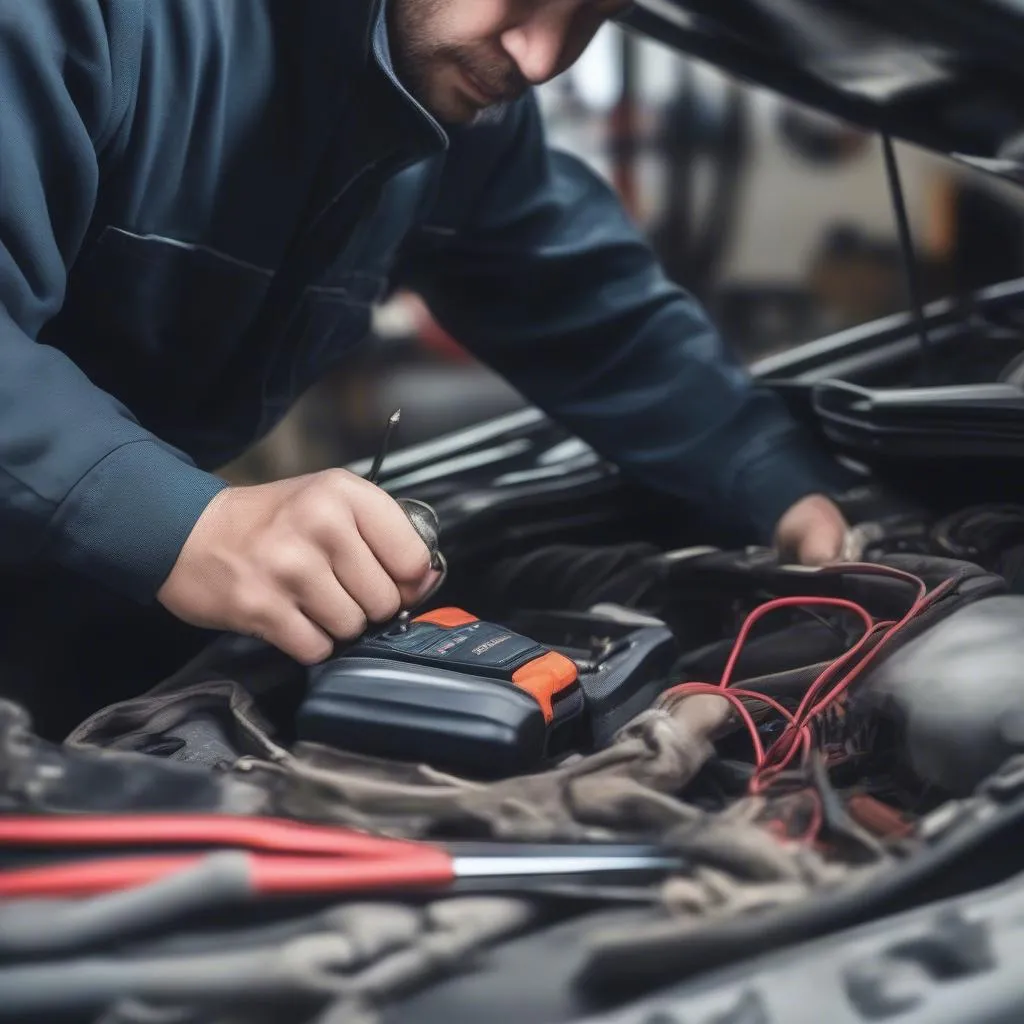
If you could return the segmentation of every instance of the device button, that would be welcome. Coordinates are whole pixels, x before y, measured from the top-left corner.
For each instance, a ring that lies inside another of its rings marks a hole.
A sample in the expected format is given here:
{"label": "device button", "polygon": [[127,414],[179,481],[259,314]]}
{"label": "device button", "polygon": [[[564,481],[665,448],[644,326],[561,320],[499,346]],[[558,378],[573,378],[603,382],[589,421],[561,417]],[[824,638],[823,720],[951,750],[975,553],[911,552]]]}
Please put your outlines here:
{"label": "device button", "polygon": [[427,623],[445,628],[456,628],[462,626],[469,625],[478,621],[476,617],[462,609],[451,607],[447,607],[434,610],[417,617],[412,621]]}

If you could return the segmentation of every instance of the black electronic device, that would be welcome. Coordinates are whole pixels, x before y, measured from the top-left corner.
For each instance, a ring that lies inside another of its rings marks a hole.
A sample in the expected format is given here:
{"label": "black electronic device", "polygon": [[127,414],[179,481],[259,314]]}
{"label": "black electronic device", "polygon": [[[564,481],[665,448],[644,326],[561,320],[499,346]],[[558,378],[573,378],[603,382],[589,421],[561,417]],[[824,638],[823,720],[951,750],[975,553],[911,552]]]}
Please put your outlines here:
{"label": "black electronic device", "polygon": [[401,620],[368,634],[342,654],[311,671],[310,692],[298,715],[298,737],[359,753],[425,763],[477,777],[497,777],[535,769],[550,758],[577,747],[583,734],[583,695],[574,661],[512,630],[480,620],[459,608],[442,608],[410,620]]}
{"label": "black electronic device", "polygon": [[677,649],[673,635],[662,623],[622,609],[599,613],[522,612],[507,626],[484,622],[459,608],[443,608],[372,632],[334,659],[311,671],[309,694],[298,715],[298,737],[362,754],[422,762],[474,777],[498,777],[534,770],[566,753],[603,746],[634,716],[649,706],[665,684]]}

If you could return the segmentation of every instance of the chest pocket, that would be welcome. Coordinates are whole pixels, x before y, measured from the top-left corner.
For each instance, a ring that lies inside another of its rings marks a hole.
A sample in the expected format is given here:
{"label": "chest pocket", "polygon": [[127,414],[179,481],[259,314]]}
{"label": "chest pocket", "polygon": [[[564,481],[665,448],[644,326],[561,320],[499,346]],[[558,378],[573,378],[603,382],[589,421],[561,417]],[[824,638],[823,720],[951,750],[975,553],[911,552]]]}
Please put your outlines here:
{"label": "chest pocket", "polygon": [[289,334],[288,351],[275,364],[271,380],[267,376],[268,353],[251,350],[252,327],[259,321],[274,272],[205,246],[108,226],[71,271],[68,295],[63,310],[42,339],[63,348],[97,384],[116,395],[138,415],[191,447],[188,436],[197,431],[206,441],[211,431],[230,432],[222,441],[231,446],[240,432],[248,442],[267,413],[266,404],[285,409],[347,346],[367,333],[372,305],[385,290],[381,274],[350,269],[343,264],[306,290]]}
{"label": "chest pocket", "polygon": [[306,289],[303,301],[290,323],[288,351],[270,367],[265,414],[272,420],[280,416],[287,404],[342,358],[349,348],[370,334],[373,306],[384,298],[388,290],[397,254],[416,217],[432,169],[426,162],[401,171],[381,188],[372,214],[358,221],[342,249],[320,277]]}
{"label": "chest pocket", "polygon": [[151,406],[181,402],[203,382],[215,380],[229,369],[238,344],[257,317],[273,276],[271,271],[209,248],[152,235],[142,235],[108,226],[70,272],[68,298],[54,328],[63,347],[82,348],[71,354],[96,382]]}

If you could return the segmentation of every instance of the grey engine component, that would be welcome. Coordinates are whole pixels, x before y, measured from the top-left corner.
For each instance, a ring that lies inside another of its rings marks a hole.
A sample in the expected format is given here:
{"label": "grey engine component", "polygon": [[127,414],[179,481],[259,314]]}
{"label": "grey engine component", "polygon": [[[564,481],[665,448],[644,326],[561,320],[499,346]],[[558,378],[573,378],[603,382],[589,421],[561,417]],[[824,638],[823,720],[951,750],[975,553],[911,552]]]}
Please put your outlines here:
{"label": "grey engine component", "polygon": [[1024,596],[1009,595],[990,598],[962,608],[905,646],[864,677],[850,708],[856,713],[876,714],[898,724],[909,766],[919,778],[954,795],[967,795],[1011,756],[1024,752]]}

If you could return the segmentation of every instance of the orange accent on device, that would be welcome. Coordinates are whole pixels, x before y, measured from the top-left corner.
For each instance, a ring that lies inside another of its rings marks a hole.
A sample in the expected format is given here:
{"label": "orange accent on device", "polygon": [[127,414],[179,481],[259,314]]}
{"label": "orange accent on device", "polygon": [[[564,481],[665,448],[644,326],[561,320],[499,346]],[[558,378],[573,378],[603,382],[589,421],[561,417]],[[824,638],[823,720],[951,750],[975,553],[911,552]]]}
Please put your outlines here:
{"label": "orange accent on device", "polygon": [[553,700],[558,694],[577,683],[578,674],[576,665],[568,658],[556,652],[549,652],[524,665],[513,673],[512,680],[515,685],[533,696],[541,707],[546,722],[550,723],[554,719]]}
{"label": "orange accent on device", "polygon": [[478,618],[461,609],[453,607],[445,607],[424,614],[415,618],[414,622],[431,624],[446,628],[455,628],[477,622]]}

